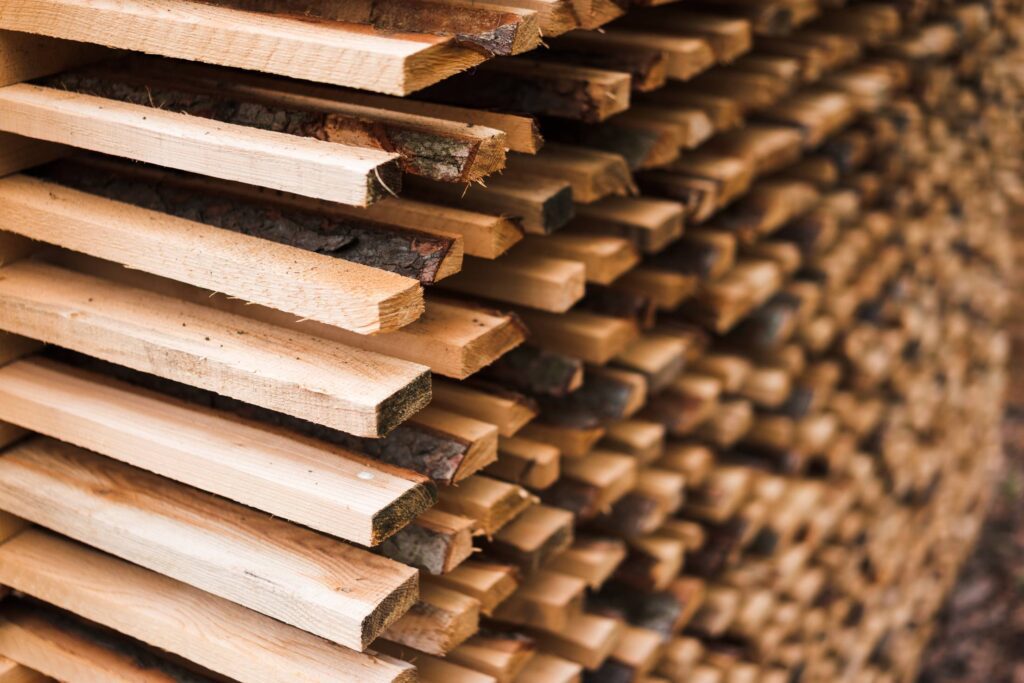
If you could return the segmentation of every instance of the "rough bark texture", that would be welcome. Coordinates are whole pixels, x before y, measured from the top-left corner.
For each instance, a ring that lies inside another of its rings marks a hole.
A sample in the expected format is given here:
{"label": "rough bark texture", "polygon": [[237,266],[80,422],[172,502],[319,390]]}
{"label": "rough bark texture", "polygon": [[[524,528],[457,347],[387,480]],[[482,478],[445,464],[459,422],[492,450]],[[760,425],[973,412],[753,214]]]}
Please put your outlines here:
{"label": "rough bark texture", "polygon": [[568,479],[563,476],[556,481],[553,485],[541,493],[541,497],[544,503],[572,512],[580,520],[593,518],[599,511],[597,507],[599,493],[594,487]]}
{"label": "rough bark texture", "polygon": [[651,264],[675,272],[695,275],[702,278],[707,278],[718,263],[723,254],[711,243],[699,240],[687,240],[684,235],[683,240],[677,242],[660,252],[651,259]]}
{"label": "rough bark texture", "polygon": [[449,36],[459,45],[478,51],[487,56],[513,54],[520,20],[518,15],[497,10],[491,11],[479,6],[471,12],[457,12],[449,5],[421,0],[366,0],[340,3],[329,0],[217,0],[217,4],[230,6],[250,11],[291,14],[303,17],[315,17],[331,20],[367,24],[385,31],[425,33]]}
{"label": "rough bark texture", "polygon": [[416,524],[410,524],[378,546],[378,551],[384,556],[407,565],[413,566],[434,575],[439,575],[445,571],[450,550],[451,537]]}
{"label": "rough bark texture", "polygon": [[[669,637],[677,632],[681,626],[680,622],[692,608],[694,600],[699,597],[695,591],[684,591],[681,586],[672,585],[667,591],[639,593],[633,588],[613,580],[606,584],[598,594],[590,597],[587,604],[588,610],[611,617],[618,617],[638,627],[653,629]],[[691,583],[689,587],[694,588],[697,584]]]}
{"label": "rough bark texture", "polygon": [[775,348],[784,341],[791,329],[790,324],[800,304],[799,299],[786,292],[778,292],[767,302],[750,313],[722,339],[725,347],[753,354],[763,353]]}
{"label": "rough bark texture", "polygon": [[545,138],[554,141],[583,146],[621,155],[626,161],[630,169],[634,171],[642,167],[653,151],[658,141],[658,135],[640,127],[617,124],[614,120],[594,124],[569,121],[560,121],[553,119],[544,123]]}
{"label": "rough bark texture", "polygon": [[170,395],[183,400],[232,412],[246,418],[286,428],[307,436],[331,443],[392,465],[414,471],[448,485],[469,449],[469,444],[455,438],[415,424],[407,423],[398,426],[388,436],[378,439],[356,437],[334,429],[216,394],[212,392],[158,377],[61,349],[48,348],[46,354],[68,364],[93,370],[135,385]]}
{"label": "rough bark texture", "polygon": [[[393,125],[363,118],[319,111],[295,109],[255,98],[241,99],[211,80],[198,84],[168,81],[150,74],[123,74],[94,69],[67,73],[42,80],[43,85],[169,111],[178,112],[228,123],[315,139],[383,150],[401,155],[400,167],[405,172],[447,182],[471,181],[471,167],[480,145],[479,140],[440,135],[431,131]],[[395,172],[382,180],[393,191],[399,190],[401,178]],[[378,188],[383,197],[386,190]]]}
{"label": "rough bark texture", "polygon": [[556,553],[566,548],[571,544],[573,536],[573,526],[563,526],[550,536],[534,551],[526,552],[510,544],[504,543],[499,539],[493,539],[484,543],[484,548],[487,553],[497,559],[516,565],[526,576],[538,570]]}
{"label": "rough bark texture", "polygon": [[663,84],[665,64],[668,60],[666,53],[661,50],[615,46],[614,49],[602,48],[587,49],[582,46],[570,46],[561,45],[556,41],[549,52],[538,54],[536,58],[544,59],[550,56],[555,61],[611,71],[630,73],[633,90],[638,90],[640,86],[653,78],[652,73],[657,70],[661,71]]}
{"label": "rough bark texture", "polygon": [[454,77],[420,92],[425,99],[440,102],[513,112],[544,115],[597,123],[601,116],[601,95],[593,92],[586,81],[567,78],[539,78],[487,71],[476,74],[466,74]]}
{"label": "rough bark texture", "polygon": [[633,397],[635,389],[634,385],[620,381],[610,376],[593,373],[588,373],[582,386],[577,390],[563,397],[543,396],[537,397],[541,412],[540,420],[549,424],[580,429],[588,429],[603,426],[607,421],[624,418]]}
{"label": "rough bark texture", "polygon": [[688,219],[695,222],[701,222],[710,217],[717,207],[720,190],[718,184],[711,180],[687,176],[670,171],[653,170],[639,173],[635,178],[642,194],[671,199],[682,203]]}
{"label": "rough bark texture", "polygon": [[656,501],[639,494],[632,492],[626,494],[613,505],[611,510],[601,515],[594,523],[597,528],[623,538],[634,538],[647,534],[655,532],[664,520],[658,509],[659,505]]}
{"label": "rough bark texture", "polygon": [[564,396],[570,391],[573,383],[582,371],[582,363],[577,359],[533,347],[521,346],[504,355],[483,371],[484,375],[513,388],[539,396]]}
{"label": "rough bark texture", "polygon": [[426,284],[433,283],[439,269],[453,242],[450,238],[403,230],[395,227],[328,213],[316,213],[292,207],[227,195],[221,192],[203,191],[201,182],[195,182],[195,176],[174,172],[161,172],[158,183],[132,172],[131,165],[124,165],[123,173],[116,165],[98,165],[73,161],[60,161],[35,171],[37,175],[70,187],[140,207],[369,266],[415,278]]}
{"label": "rough bark texture", "polygon": [[655,323],[656,307],[653,299],[640,293],[598,285],[587,285],[587,292],[584,298],[575,305],[578,310],[585,310],[604,315],[632,320],[642,329],[648,329]]}

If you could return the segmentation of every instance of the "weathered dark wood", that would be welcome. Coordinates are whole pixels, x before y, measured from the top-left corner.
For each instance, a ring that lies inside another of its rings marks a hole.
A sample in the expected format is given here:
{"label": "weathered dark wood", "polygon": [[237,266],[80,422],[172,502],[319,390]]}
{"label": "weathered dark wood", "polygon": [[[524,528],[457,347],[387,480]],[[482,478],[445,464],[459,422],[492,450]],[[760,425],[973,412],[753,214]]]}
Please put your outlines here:
{"label": "weathered dark wood", "polygon": [[70,365],[87,368],[151,390],[162,392],[181,399],[229,411],[250,419],[286,428],[299,434],[317,439],[358,452],[388,464],[412,470],[429,477],[439,483],[450,484],[458,475],[463,461],[470,453],[472,444],[457,436],[429,428],[425,425],[407,422],[395,428],[387,437],[376,439],[358,437],[321,425],[239,401],[201,389],[144,373],[79,354],[58,349],[49,349],[47,354]]}
{"label": "weathered dark wood", "polygon": [[564,396],[578,388],[583,379],[583,363],[578,359],[529,346],[521,346],[506,354],[482,371],[483,375],[505,385],[533,395],[557,397]]}
{"label": "weathered dark wood", "polygon": [[596,285],[590,285],[584,298],[575,305],[577,309],[590,311],[595,313],[632,320],[642,329],[648,329],[654,324],[656,311],[655,302],[651,297],[639,292]]}
{"label": "weathered dark wood", "polygon": [[666,82],[669,57],[666,52],[654,48],[617,44],[605,44],[593,38],[602,35],[596,32],[573,32],[556,39],[551,44],[549,54],[557,61],[582,65],[594,68],[629,73],[631,77],[631,86],[634,91],[644,92],[658,88]]}
{"label": "weathered dark wood", "polygon": [[623,418],[635,411],[638,405],[638,383],[624,379],[618,371],[604,371],[599,368],[588,369],[582,386],[577,390],[562,397],[538,396],[537,400],[542,414],[541,420],[547,424],[585,429],[601,426],[604,422]]}
{"label": "weathered dark wood", "polygon": [[415,231],[331,212],[328,208],[318,211],[293,205],[268,193],[248,193],[233,184],[186,173],[104,158],[91,157],[83,159],[62,160],[32,171],[35,175],[82,191],[221,228],[324,254],[418,279],[425,284],[433,283],[441,271],[443,262],[455,243],[452,237]]}
{"label": "weathered dark wood", "polygon": [[[184,71],[192,77],[187,80],[166,75],[169,70],[173,73],[174,63],[138,60],[122,64],[107,65],[62,74],[45,79],[43,85],[118,101],[201,117],[223,122],[360,147],[373,148],[399,154],[402,172],[448,182],[470,182],[483,176],[475,163],[482,141],[478,136],[446,133],[420,125],[376,119],[326,108],[317,108],[317,99],[305,98],[300,104],[284,98],[280,101],[273,100],[273,90],[268,88],[234,88],[230,72],[186,66]],[[400,191],[401,177],[383,179],[392,193]],[[494,164],[487,164],[487,172],[497,170]]]}
{"label": "weathered dark wood", "polygon": [[419,96],[427,100],[507,111],[551,116],[591,122],[601,121],[616,113],[626,110],[629,106],[630,78],[627,73],[520,57],[514,60],[493,60],[481,65],[472,73],[456,76],[420,92]]}

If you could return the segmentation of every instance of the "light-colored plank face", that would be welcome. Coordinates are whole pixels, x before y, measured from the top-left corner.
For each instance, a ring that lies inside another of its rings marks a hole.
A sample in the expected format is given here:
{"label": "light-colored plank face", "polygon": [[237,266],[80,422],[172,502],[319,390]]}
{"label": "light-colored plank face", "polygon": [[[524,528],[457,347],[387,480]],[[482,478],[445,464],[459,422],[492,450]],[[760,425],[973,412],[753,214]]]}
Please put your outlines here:
{"label": "light-colored plank face", "polygon": [[196,683],[214,683],[211,678],[191,671],[147,648],[107,630],[53,609],[20,603],[6,607],[0,621],[0,652],[40,674],[36,681],[75,681],[81,683],[169,683],[186,679]]}
{"label": "light-colored plank face", "polygon": [[361,351],[211,309],[26,260],[3,269],[0,281],[0,309],[4,327],[11,331],[177,381],[183,382],[361,436],[380,436],[429,401],[429,377],[420,366]]}
{"label": "light-colored plank face", "polygon": [[0,130],[25,136],[222,178],[363,207],[401,186],[394,154],[374,149],[339,144],[231,124],[78,93],[23,83],[0,88]]}
{"label": "light-colored plank face", "polygon": [[156,0],[11,0],[0,5],[0,28],[40,34],[101,45],[273,73],[303,79],[399,95],[409,93],[481,62],[486,57],[472,50],[455,47],[448,38],[433,35],[379,31],[366,26],[336,22],[321,23],[281,16],[273,17],[185,0],[176,0],[170,4]]}
{"label": "light-colored plank face", "polygon": [[370,683],[396,683],[412,680],[412,666],[374,653],[361,654],[165,576],[36,529],[15,541],[0,546],[0,581],[20,591],[244,683],[263,681],[270,683],[317,682],[345,675]]}
{"label": "light-colored plank face", "polygon": [[16,445],[0,458],[0,507],[91,545],[349,647],[361,650],[413,603],[417,594],[417,571],[330,538],[69,445],[41,437]]}
{"label": "light-colored plank face", "polygon": [[360,333],[374,333],[396,329],[415,320],[422,311],[422,290],[414,279],[361,264],[113,200],[20,174],[0,180],[0,222],[18,234],[166,277]]}
{"label": "light-colored plank face", "polygon": [[250,423],[224,413],[44,359],[30,359],[0,368],[0,418],[29,429],[94,451],[298,523],[362,545],[376,545],[429,506],[435,498],[423,477],[382,466],[368,458],[323,444],[316,445],[281,430]]}

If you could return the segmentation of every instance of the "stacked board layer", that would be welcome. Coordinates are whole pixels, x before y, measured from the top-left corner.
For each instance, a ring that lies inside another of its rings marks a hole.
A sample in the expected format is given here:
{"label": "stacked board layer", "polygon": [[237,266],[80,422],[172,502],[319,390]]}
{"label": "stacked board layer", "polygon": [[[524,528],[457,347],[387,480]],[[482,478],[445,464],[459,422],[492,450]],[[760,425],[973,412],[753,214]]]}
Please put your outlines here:
{"label": "stacked board layer", "polygon": [[783,0],[215,0],[0,0],[0,681],[435,681],[467,683],[885,683],[914,680],[934,619],[978,533],[1001,457],[1000,426],[1010,344],[1003,328],[1013,256],[1006,217],[1021,199],[1024,19],[1018,2]]}

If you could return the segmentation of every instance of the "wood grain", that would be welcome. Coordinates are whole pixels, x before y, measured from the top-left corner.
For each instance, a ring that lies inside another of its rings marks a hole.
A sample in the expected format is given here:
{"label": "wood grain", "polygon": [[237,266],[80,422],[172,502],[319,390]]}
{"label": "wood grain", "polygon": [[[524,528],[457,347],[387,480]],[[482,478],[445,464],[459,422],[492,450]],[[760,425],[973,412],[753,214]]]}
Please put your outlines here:
{"label": "wood grain", "polygon": [[360,651],[412,605],[417,595],[417,571],[327,537],[90,452],[43,437],[36,437],[7,450],[0,459],[0,506],[20,516],[103,550],[343,645]]}

